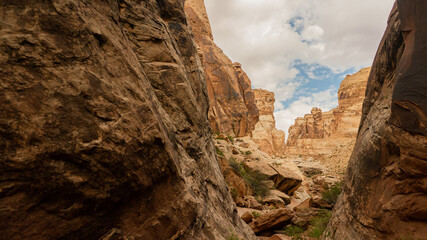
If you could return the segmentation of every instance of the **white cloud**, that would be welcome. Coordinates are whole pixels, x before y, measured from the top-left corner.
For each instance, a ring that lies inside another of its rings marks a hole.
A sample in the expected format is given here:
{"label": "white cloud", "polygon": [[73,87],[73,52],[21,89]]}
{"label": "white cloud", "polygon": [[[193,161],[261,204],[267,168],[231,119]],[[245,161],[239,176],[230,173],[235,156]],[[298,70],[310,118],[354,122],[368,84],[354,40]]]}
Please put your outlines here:
{"label": "white cloud", "polygon": [[[254,88],[263,88],[274,92],[276,97],[276,106],[283,121],[292,122],[296,116],[302,116],[314,106],[322,106],[320,101],[315,98],[308,100],[301,99],[296,96],[303,84],[294,79],[299,71],[293,68],[293,63],[297,60],[309,64],[319,64],[327,67],[336,73],[342,72],[346,69],[353,68],[357,69],[368,66],[372,63],[376,50],[385,29],[388,15],[395,0],[297,0],[205,0],[206,6],[216,42],[233,61],[240,62],[252,81]],[[295,98],[299,100],[287,107],[280,102]],[[279,127],[285,130],[288,125],[278,122]],[[311,70],[310,78],[316,79]],[[297,112],[290,107],[298,108]]]}

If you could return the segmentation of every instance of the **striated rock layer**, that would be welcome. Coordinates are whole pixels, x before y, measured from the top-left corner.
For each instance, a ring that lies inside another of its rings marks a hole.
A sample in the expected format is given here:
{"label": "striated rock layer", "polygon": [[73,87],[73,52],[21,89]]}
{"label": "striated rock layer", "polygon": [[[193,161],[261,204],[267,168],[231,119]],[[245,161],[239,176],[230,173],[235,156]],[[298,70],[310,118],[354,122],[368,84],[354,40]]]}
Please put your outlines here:
{"label": "striated rock layer", "polygon": [[0,239],[190,239],[225,239],[234,233],[246,239],[256,239],[249,227],[241,221],[226,187],[215,153],[208,121],[208,102],[205,79],[195,44],[187,24],[183,1],[139,1],[129,0],[109,1],[70,0],[61,1],[3,1],[0,5],[0,80]]}
{"label": "striated rock layer", "polygon": [[245,136],[249,136],[258,121],[258,110],[255,103],[254,94],[251,87],[251,81],[242,69],[240,63],[233,63],[214,42],[211,29],[203,0],[186,0],[185,9],[187,15],[198,47],[206,77],[209,100],[210,105],[209,112],[209,120],[213,132],[216,132],[240,137]]}
{"label": "striated rock layer", "polygon": [[360,128],[356,143],[349,165],[342,193],[335,208],[325,236],[328,239],[427,239],[427,127],[427,62],[425,56],[427,56],[427,2],[422,0],[398,0],[389,18],[387,29],[378,49],[369,78]]}
{"label": "striated rock layer", "polygon": [[259,121],[256,123],[255,128],[252,132],[252,138],[254,142],[258,144],[261,150],[271,155],[280,156],[284,155],[285,141],[285,135],[284,131],[276,129],[274,114],[274,101],[275,103],[274,93],[266,90],[260,89],[254,89],[256,105],[259,111]]}
{"label": "striated rock layer", "polygon": [[348,75],[341,83],[338,93],[338,107],[327,112],[323,112],[318,108],[313,108],[311,114],[307,114],[302,118],[297,118],[294,125],[289,128],[289,135],[286,144],[285,152],[289,154],[307,156],[322,156],[327,163],[332,165],[337,169],[331,169],[334,171],[343,171],[347,165],[347,162],[351,154],[356,138],[362,112],[362,106],[369,74],[371,68],[365,68],[352,75]]}

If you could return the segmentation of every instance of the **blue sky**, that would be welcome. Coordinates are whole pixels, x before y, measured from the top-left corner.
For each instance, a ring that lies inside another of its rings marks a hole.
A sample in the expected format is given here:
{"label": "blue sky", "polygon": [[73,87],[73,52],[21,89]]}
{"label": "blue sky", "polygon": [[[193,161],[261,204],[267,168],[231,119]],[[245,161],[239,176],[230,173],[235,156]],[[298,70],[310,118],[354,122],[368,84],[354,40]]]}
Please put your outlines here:
{"label": "blue sky", "polygon": [[337,106],[337,93],[340,83],[347,74],[352,74],[372,63],[376,50],[386,27],[387,18],[393,4],[394,0],[257,0],[204,0],[213,32],[214,40],[234,62],[239,62],[252,81],[253,88],[261,88],[274,92],[276,100],[275,109],[276,126],[286,132],[288,128],[294,121],[296,117],[301,117],[310,112],[312,107],[319,107],[325,111]]}

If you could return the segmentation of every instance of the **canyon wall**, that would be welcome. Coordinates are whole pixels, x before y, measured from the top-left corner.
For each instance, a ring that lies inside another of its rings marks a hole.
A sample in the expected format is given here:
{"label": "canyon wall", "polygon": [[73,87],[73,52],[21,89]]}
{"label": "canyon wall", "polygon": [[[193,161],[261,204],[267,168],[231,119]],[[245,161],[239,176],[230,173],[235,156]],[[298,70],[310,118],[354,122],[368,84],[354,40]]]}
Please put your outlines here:
{"label": "canyon wall", "polygon": [[252,132],[252,140],[259,145],[261,151],[263,151],[273,156],[281,156],[284,154],[285,142],[285,135],[284,131],[277,130],[275,125],[274,110],[274,101],[275,103],[274,93],[261,89],[256,89],[254,90],[256,105],[259,111],[259,120]]}
{"label": "canyon wall", "polygon": [[398,0],[390,15],[387,28],[376,55],[368,82],[360,127],[355,147],[349,163],[343,189],[324,237],[328,239],[427,239],[427,127],[427,62],[425,57],[427,53],[427,2],[422,0]]}
{"label": "canyon wall", "polygon": [[[108,1],[71,0],[63,1],[1,1],[0,10],[2,17],[0,24],[0,201],[0,239],[104,239],[226,239],[234,233],[245,239],[256,239],[251,230],[240,219],[227,189],[216,157],[208,120],[208,92],[197,49],[187,22],[183,1],[136,1],[132,0]],[[247,116],[247,123],[240,122],[239,135],[250,129],[251,117]],[[240,97],[242,93],[232,86],[227,96]],[[246,109],[247,104],[240,101],[239,106]]]}
{"label": "canyon wall", "polygon": [[199,51],[206,77],[209,100],[210,105],[209,112],[209,120],[213,132],[216,132],[240,137],[250,135],[255,126],[258,121],[258,110],[255,103],[254,94],[251,87],[251,82],[239,63],[233,63],[214,42],[211,29],[203,0],[187,0],[185,4],[185,8]]}
{"label": "canyon wall", "polygon": [[362,106],[369,74],[371,68],[365,68],[352,75],[348,75],[341,83],[338,93],[338,107],[327,112],[323,112],[318,108],[313,108],[310,114],[297,118],[294,125],[289,128],[289,135],[286,144],[285,152],[292,155],[313,156],[321,158],[334,166],[333,171],[343,171],[346,167],[354,145],[358,130],[362,113]]}

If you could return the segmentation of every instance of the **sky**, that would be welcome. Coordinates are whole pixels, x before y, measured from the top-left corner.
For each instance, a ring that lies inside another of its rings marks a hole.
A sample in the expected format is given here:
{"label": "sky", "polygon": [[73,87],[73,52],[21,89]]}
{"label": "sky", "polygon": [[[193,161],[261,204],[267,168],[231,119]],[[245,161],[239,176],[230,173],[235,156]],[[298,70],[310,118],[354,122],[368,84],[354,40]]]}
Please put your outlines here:
{"label": "sky", "polygon": [[210,21],[215,42],[227,55],[234,62],[240,62],[252,82],[252,87],[265,89],[275,93],[275,116],[277,128],[285,131],[287,136],[289,126],[293,124],[295,119],[309,113],[313,107],[320,107],[324,112],[338,106],[337,93],[340,83],[347,74],[352,74],[363,68],[371,65],[377,49],[386,27],[387,19],[395,0],[210,0],[204,0]]}

